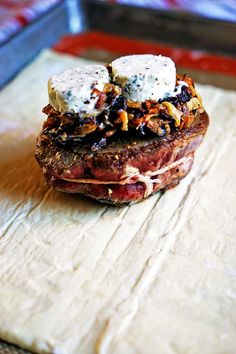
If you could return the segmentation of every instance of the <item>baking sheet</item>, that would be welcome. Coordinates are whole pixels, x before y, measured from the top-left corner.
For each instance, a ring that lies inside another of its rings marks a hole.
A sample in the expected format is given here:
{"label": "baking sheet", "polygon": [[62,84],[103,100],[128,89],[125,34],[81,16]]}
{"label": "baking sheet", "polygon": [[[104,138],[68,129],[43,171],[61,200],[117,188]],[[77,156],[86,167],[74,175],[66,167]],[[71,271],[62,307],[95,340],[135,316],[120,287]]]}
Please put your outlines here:
{"label": "baking sheet", "polygon": [[47,80],[50,75],[75,65],[87,63],[88,61],[56,54],[47,49],[9,85],[0,93],[1,122],[0,159],[1,193],[0,208],[0,338],[38,352],[69,353],[144,353],[234,353],[236,345],[236,304],[236,261],[235,256],[236,232],[236,167],[235,163],[236,149],[236,93],[207,86],[198,86],[211,120],[211,124],[205,140],[197,152],[192,172],[176,188],[164,194],[160,193],[140,203],[128,207],[118,208],[104,205],[72,195],[63,194],[52,190],[45,184],[41,171],[34,160],[35,139],[44,118],[41,109],[47,102]]}

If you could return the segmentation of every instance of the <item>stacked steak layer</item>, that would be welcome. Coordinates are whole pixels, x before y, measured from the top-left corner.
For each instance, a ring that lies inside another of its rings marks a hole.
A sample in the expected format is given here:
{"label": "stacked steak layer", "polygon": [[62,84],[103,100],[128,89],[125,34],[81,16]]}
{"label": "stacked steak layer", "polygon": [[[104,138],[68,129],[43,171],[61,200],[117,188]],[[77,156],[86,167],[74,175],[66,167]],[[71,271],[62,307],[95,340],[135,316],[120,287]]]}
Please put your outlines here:
{"label": "stacked steak layer", "polygon": [[103,201],[116,204],[128,203],[141,200],[159,190],[166,189],[176,186],[183,177],[190,171],[192,164],[195,151],[203,139],[209,123],[208,115],[205,112],[198,115],[191,126],[164,137],[140,139],[129,139],[126,141],[116,141],[109,144],[106,148],[93,152],[79,146],[68,149],[58,146],[54,141],[44,140],[43,134],[39,137],[36,150],[36,158],[42,168],[48,182],[55,188],[61,191],[72,193],[78,193]]}
{"label": "stacked steak layer", "polygon": [[148,54],[146,55],[134,55],[118,58],[108,65],[89,65],[68,70],[59,75],[55,75],[48,81],[49,104],[42,110],[48,117],[44,124],[38,140],[35,155],[47,180],[55,189],[71,193],[78,193],[101,201],[119,205],[139,201],[158,191],[176,186],[179,182],[191,169],[195,151],[201,142],[209,124],[208,116],[203,107],[201,98],[195,88],[193,80],[186,75],[176,74],[175,64],[170,58]]}

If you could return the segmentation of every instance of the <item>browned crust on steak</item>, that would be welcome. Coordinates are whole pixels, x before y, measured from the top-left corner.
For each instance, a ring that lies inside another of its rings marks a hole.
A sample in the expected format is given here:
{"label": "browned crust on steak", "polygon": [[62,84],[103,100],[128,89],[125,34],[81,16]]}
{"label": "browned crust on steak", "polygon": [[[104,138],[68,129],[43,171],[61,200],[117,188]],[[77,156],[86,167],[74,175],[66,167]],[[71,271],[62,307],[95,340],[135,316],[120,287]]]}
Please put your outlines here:
{"label": "browned crust on steak", "polygon": [[105,148],[94,152],[77,147],[70,150],[60,147],[50,140],[44,140],[42,132],[38,140],[35,155],[40,166],[44,168],[44,172],[56,179],[69,178],[69,179],[90,178],[96,178],[102,180],[112,180],[117,181],[121,180],[125,172],[127,165],[138,168],[141,174],[149,170],[155,171],[195,151],[205,135],[209,122],[207,112],[197,113],[194,121],[190,127],[173,133],[163,137],[136,139],[130,139],[126,141],[111,143]]}

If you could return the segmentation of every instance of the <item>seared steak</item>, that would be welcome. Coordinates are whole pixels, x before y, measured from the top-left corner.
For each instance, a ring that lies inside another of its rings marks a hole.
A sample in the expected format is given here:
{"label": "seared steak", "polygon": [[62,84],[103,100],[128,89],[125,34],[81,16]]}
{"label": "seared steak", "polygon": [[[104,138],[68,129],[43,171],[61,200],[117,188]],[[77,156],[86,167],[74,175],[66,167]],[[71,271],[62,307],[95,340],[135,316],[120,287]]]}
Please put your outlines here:
{"label": "seared steak", "polygon": [[73,193],[77,193],[117,205],[141,200],[160,190],[174,187],[191,169],[195,150],[201,142],[209,124],[208,116],[204,109],[201,98],[195,88],[193,80],[186,75],[177,74],[174,62],[168,57],[147,54],[145,55],[134,55],[118,58],[108,65],[90,65],[70,69],[59,75],[55,75],[50,78],[48,84],[49,104],[42,110],[47,116],[38,139],[35,155],[42,169],[48,183],[58,190]]}
{"label": "seared steak", "polygon": [[186,160],[175,167],[158,175],[158,181],[155,182],[156,179],[151,180],[149,183],[141,182],[130,183],[125,185],[119,184],[102,184],[80,183],[71,182],[61,179],[56,179],[49,177],[48,180],[56,190],[72,193],[78,193],[98,200],[104,202],[119,205],[139,201],[147,197],[160,190],[169,189],[176,186],[182,178],[184,178],[191,168],[193,161],[193,154],[189,154]]}
{"label": "seared steak", "polygon": [[118,141],[112,141],[107,144],[106,148],[95,151],[84,147],[80,144],[69,148],[60,146],[56,142],[45,137],[42,131],[38,141],[35,156],[41,166],[48,182],[54,187],[59,190],[71,193],[79,193],[99,200],[117,204],[127,203],[141,200],[159,190],[170,188],[174,186],[190,171],[192,164],[195,150],[201,142],[207,129],[209,122],[207,112],[199,113],[197,111],[194,121],[189,128],[183,128],[163,137],[128,138]]}

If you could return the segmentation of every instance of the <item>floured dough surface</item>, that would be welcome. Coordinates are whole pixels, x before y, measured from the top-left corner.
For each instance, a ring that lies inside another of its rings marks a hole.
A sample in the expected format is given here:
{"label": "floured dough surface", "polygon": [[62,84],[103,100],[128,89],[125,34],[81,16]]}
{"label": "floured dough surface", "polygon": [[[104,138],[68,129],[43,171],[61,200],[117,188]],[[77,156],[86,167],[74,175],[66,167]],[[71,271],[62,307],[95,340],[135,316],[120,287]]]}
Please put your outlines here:
{"label": "floured dough surface", "polygon": [[[236,182],[236,119],[236,94],[211,87],[198,86],[211,120],[211,124],[204,142],[198,150],[192,171],[176,188],[163,194],[158,194],[140,203],[125,208],[115,208],[51,190],[44,182],[41,171],[34,159],[35,140],[44,118],[40,111],[47,102],[47,81],[48,77],[67,68],[86,62],[46,51],[0,93],[1,116],[0,159],[0,337],[11,342],[40,353],[83,354],[170,354],[210,354],[234,354],[236,346]],[[9,106],[9,96],[14,105]]]}

